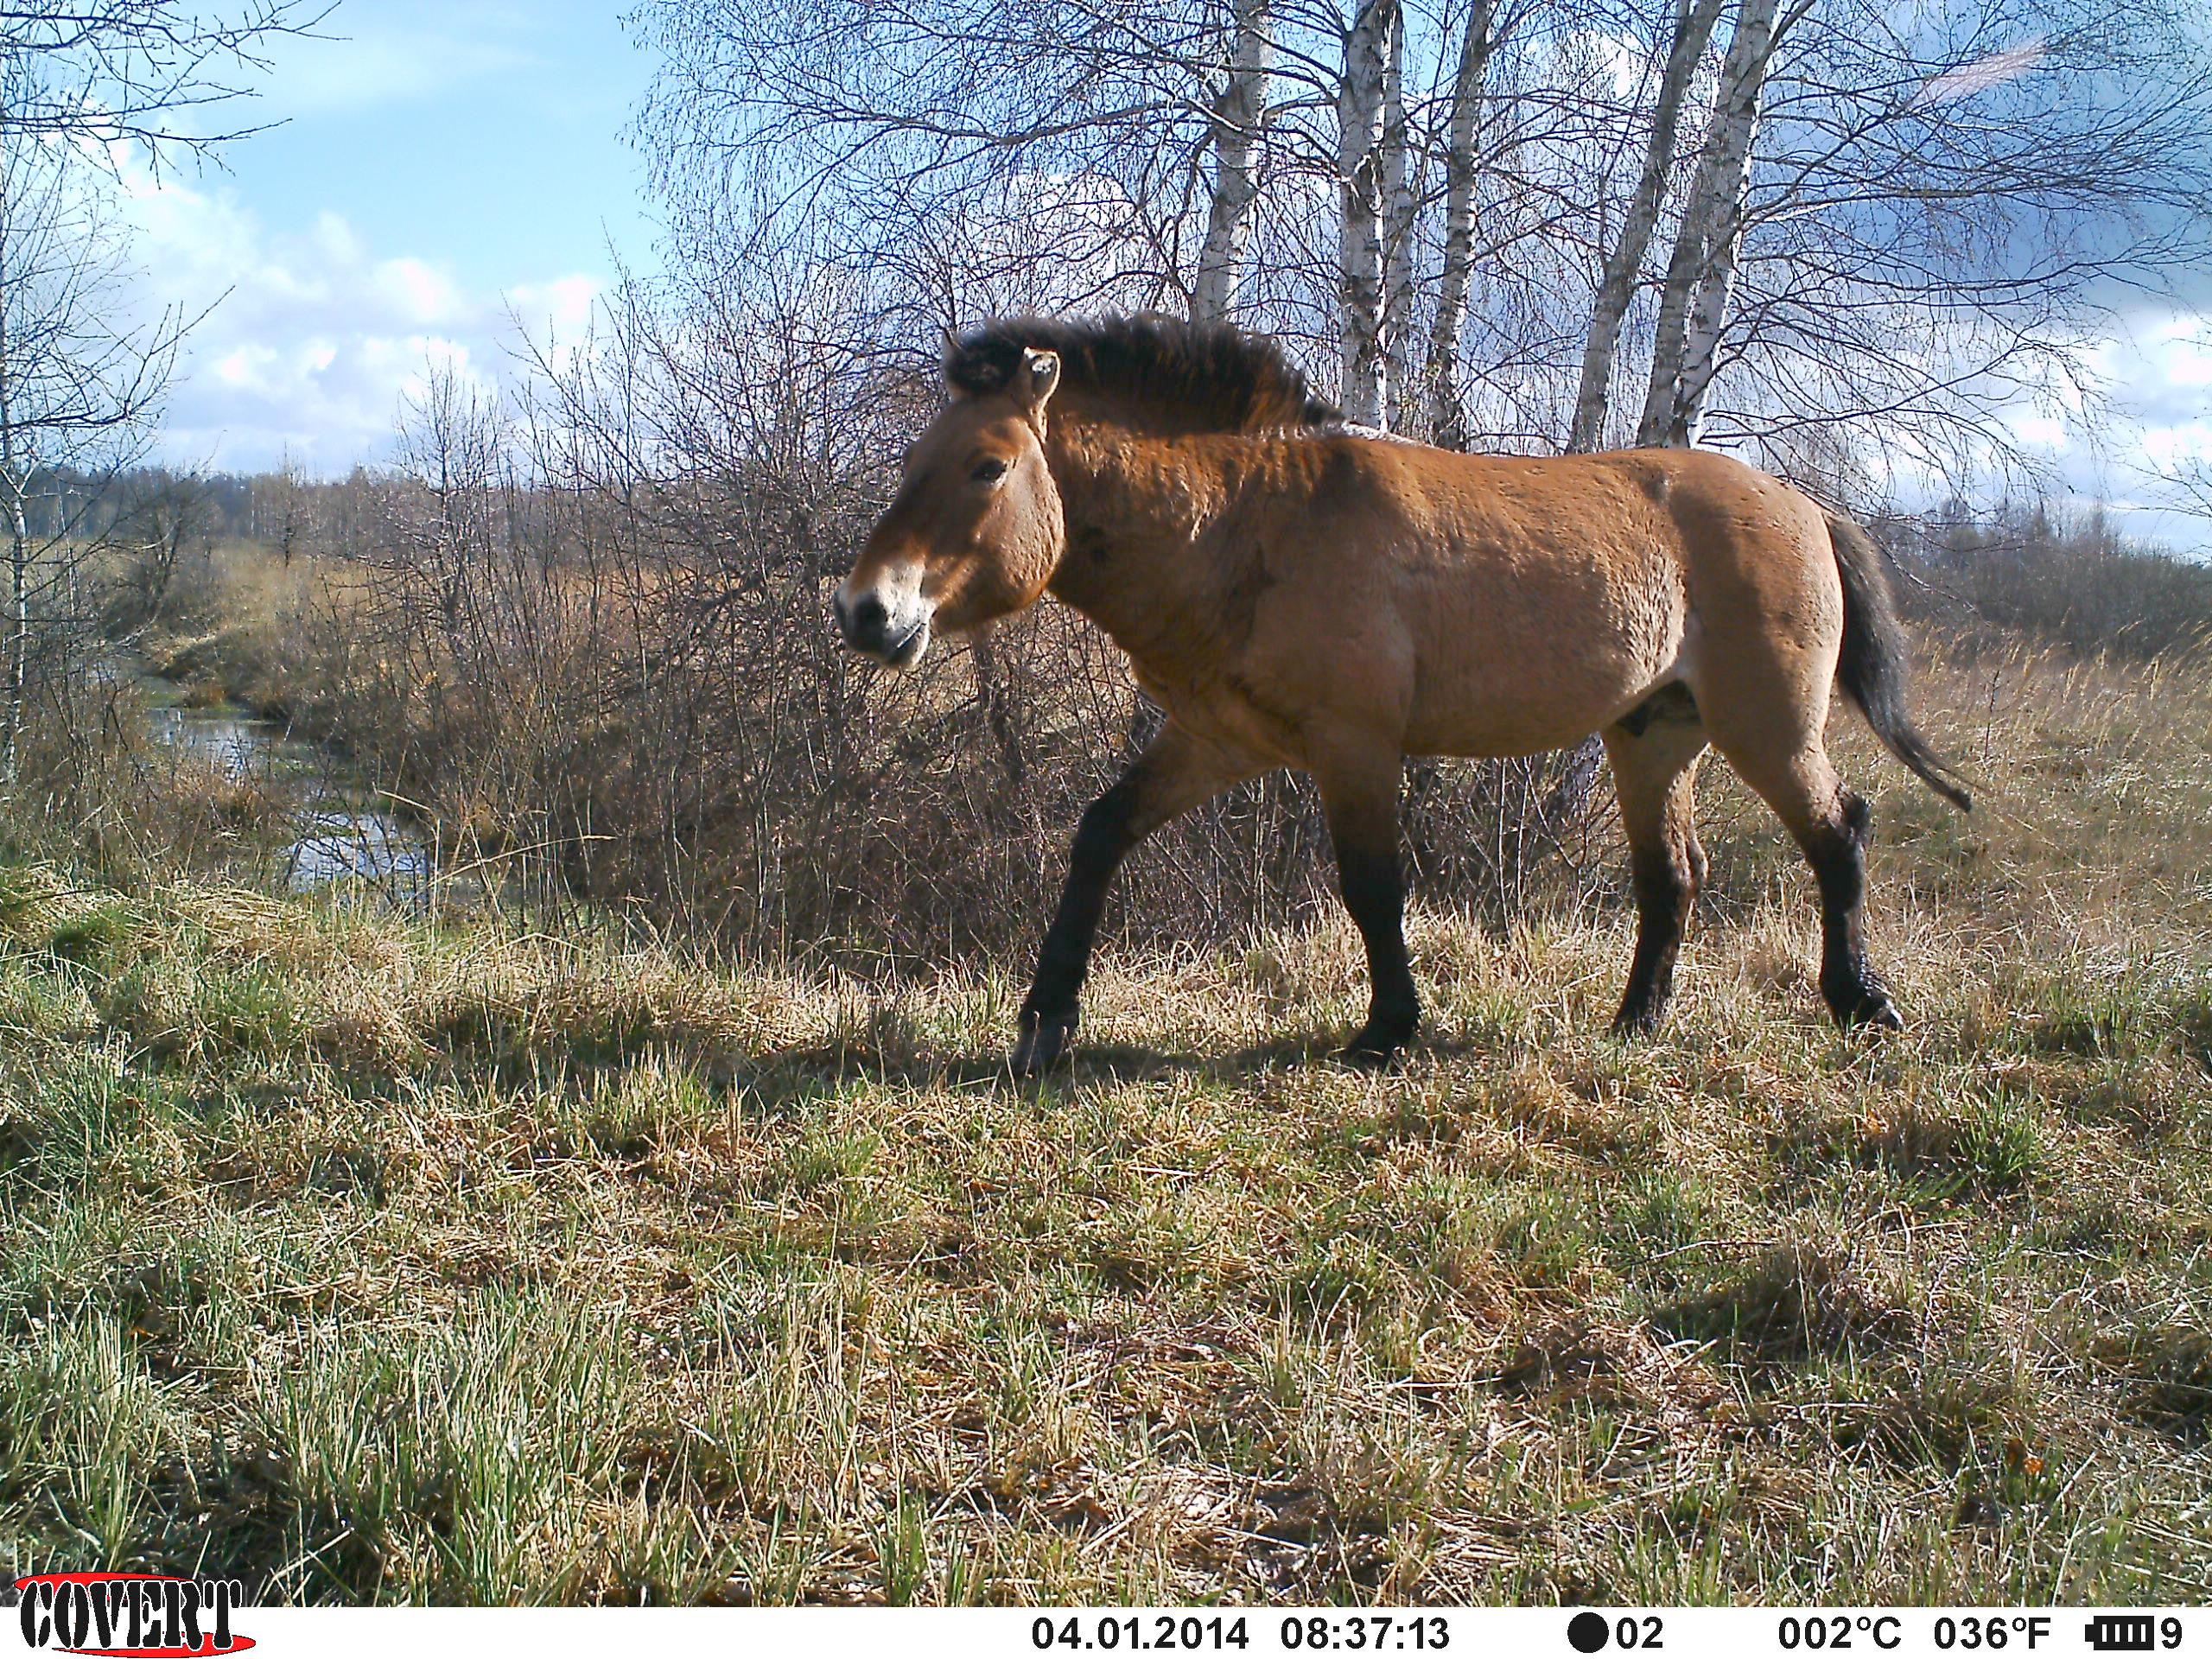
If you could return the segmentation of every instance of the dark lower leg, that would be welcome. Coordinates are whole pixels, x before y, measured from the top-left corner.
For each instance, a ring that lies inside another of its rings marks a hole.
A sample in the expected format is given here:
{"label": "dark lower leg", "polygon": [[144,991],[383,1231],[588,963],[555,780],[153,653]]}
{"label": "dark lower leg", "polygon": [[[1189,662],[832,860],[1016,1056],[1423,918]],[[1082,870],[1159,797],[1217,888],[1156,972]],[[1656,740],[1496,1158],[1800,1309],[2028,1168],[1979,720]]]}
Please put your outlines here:
{"label": "dark lower leg", "polygon": [[1036,971],[1020,1015],[1020,1038],[1013,1063],[1019,1072],[1046,1070],[1060,1059],[1078,1024],[1079,998],[1111,876],[1136,839],[1132,828],[1143,779],[1140,767],[1135,766],[1085,810],[1073,843],[1069,872],[1057,911],[1041,947]]}
{"label": "dark lower leg", "polygon": [[1402,932],[1403,887],[1395,844],[1379,848],[1340,844],[1338,852],[1342,888],[1346,905],[1364,940],[1371,982],[1370,1011],[1365,1026],[1344,1051],[1346,1058],[1364,1063],[1385,1062],[1411,1039],[1419,1021],[1419,1002]]}
{"label": "dark lower leg", "polygon": [[1261,769],[1243,756],[1198,742],[1171,720],[1156,732],[1146,749],[1117,782],[1086,810],[1074,840],[1068,875],[1020,1015],[1020,1035],[1012,1059],[1016,1071],[1026,1075],[1045,1071],[1063,1058],[1078,1023],[1078,1001],[1110,880],[1124,856],[1152,831],[1197,804]]}
{"label": "dark lower leg", "polygon": [[1901,1024],[1885,984],[1866,961],[1863,934],[1864,855],[1872,817],[1864,801],[1847,790],[1841,792],[1836,822],[1809,831],[1801,841],[1815,874],[1821,903],[1823,944],[1819,986],[1837,1022],[1847,1028],[1862,1024],[1893,1027]]}
{"label": "dark lower leg", "polygon": [[1639,915],[1637,943],[1624,995],[1612,1026],[1616,1035],[1647,1035],[1657,1031],[1671,995],[1676,959],[1701,874],[1702,855],[1694,842],[1680,862],[1672,850],[1662,847],[1631,849],[1631,863]]}
{"label": "dark lower leg", "polygon": [[1697,893],[1705,881],[1706,861],[1694,829],[1694,787],[1697,766],[1705,744],[1701,728],[1685,719],[1663,717],[1648,720],[1639,730],[1623,724],[1605,734],[1630,850],[1639,925],[1634,958],[1612,1030],[1619,1036],[1648,1035],[1659,1028],[1670,998],[1676,960]]}

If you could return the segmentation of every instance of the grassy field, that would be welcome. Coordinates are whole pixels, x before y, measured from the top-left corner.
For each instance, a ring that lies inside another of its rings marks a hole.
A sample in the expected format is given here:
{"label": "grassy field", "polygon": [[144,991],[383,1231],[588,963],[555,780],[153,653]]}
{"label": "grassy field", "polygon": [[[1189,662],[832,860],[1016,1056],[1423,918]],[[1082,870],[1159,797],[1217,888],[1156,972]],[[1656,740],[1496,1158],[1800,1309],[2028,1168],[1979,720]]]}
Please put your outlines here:
{"label": "grassy field", "polygon": [[1629,952],[1624,912],[1561,915],[1502,939],[1435,913],[1414,927],[1430,1036],[1402,1072],[1373,1078],[1325,1061],[1364,1003],[1350,929],[1267,940],[1236,957],[1104,963],[1073,1075],[1018,1087],[999,1065],[1020,988],[1011,971],[889,985],[758,971],[484,927],[438,932],[353,908],[188,885],[105,887],[49,855],[0,864],[0,1529],[10,1573],[62,1566],[238,1573],[257,1597],[351,1600],[2199,1600],[2212,1597],[2212,702],[2204,671],[2089,665],[2018,649],[1937,665],[1923,694],[1931,728],[1977,774],[1986,810],[1958,820],[1837,721],[1847,772],[1877,803],[1873,933],[1912,1027],[1888,1041],[1840,1039],[1813,990],[1810,885],[1770,822],[1714,767],[1706,817],[1715,874],[1664,1038],[1626,1047],[1604,1035]]}

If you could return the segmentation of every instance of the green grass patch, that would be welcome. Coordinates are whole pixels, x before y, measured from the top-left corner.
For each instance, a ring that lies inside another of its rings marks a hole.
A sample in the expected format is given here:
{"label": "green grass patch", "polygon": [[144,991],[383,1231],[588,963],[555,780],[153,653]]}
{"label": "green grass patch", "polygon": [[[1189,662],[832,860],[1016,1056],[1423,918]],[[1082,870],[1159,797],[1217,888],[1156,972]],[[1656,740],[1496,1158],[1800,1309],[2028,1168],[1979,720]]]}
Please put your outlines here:
{"label": "green grass patch", "polygon": [[[2200,1312],[2212,1297],[2212,856],[2187,830],[2212,808],[2202,696],[2171,677],[2115,719],[2133,682],[2027,664],[1993,719],[1990,814],[1962,827],[1884,795],[1871,936],[1912,1026],[1890,1039],[1838,1037],[1818,1007],[1807,879],[1747,796],[1708,770],[1713,880],[1661,1038],[1622,1045],[1604,1031],[1631,941],[1618,905],[1493,934],[1462,917],[1414,918],[1433,1039],[1380,1077],[1322,1057],[1357,1010],[1357,944],[1334,918],[1223,955],[1099,962],[1078,1065],[1039,1086],[1000,1067],[1020,975],[1003,963],[898,979],[738,965],[588,931],[551,940],[487,923],[448,927],[164,878],[102,883],[34,854],[48,842],[0,826],[0,1539],[7,1564],[237,1573],[269,1599],[354,1602],[2183,1601],[2212,1598],[2211,1345]],[[1846,772],[1867,790],[1886,777],[1863,734],[1838,723]],[[1942,707],[1984,709],[1936,667]]]}

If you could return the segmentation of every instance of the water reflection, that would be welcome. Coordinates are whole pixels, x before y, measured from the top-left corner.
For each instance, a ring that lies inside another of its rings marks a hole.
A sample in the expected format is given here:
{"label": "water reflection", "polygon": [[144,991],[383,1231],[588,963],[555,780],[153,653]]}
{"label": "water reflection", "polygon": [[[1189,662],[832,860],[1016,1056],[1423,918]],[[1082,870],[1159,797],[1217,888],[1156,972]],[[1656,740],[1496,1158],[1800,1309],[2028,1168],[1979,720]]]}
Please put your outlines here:
{"label": "water reflection", "polygon": [[186,749],[216,766],[232,779],[244,779],[263,762],[274,756],[282,742],[282,733],[270,722],[263,722],[218,710],[192,710],[176,706],[157,706],[151,711],[156,738]]}
{"label": "water reflection", "polygon": [[431,864],[429,849],[414,831],[387,813],[352,810],[310,813],[307,830],[289,848],[288,882],[296,891],[333,880],[353,877],[387,884],[400,877],[400,886],[413,893],[426,888]]}
{"label": "water reflection", "polygon": [[290,739],[279,724],[224,709],[194,709],[167,704],[153,709],[154,736],[207,760],[234,781],[264,775],[283,779],[287,792],[303,801],[300,833],[283,852],[288,887],[300,892],[338,879],[359,880],[377,886],[396,902],[416,906],[428,901],[434,873],[430,848],[416,829],[391,813],[347,799],[350,785],[340,762],[320,747]]}

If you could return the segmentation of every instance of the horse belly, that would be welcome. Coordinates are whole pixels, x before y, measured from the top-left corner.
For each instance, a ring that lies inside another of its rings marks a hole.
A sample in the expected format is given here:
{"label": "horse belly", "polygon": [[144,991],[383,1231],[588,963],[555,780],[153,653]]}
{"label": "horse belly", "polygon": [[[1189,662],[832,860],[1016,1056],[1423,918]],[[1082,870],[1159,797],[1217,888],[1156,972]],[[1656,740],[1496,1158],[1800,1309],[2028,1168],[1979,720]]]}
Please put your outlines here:
{"label": "horse belly", "polygon": [[1573,745],[1615,720],[1638,700],[1616,683],[1590,689],[1605,696],[1581,696],[1558,701],[1534,701],[1500,695],[1461,700],[1446,697],[1417,703],[1403,746],[1408,754],[1476,758],[1499,758],[1532,754]]}
{"label": "horse belly", "polygon": [[1412,753],[1478,757],[1524,755],[1572,745],[1618,718],[1678,671],[1685,624],[1678,583],[1668,582],[1661,560],[1638,561],[1633,581],[1583,565],[1551,582],[1484,582],[1473,602],[1430,602],[1413,630],[1418,641],[1416,683],[1404,747]]}

